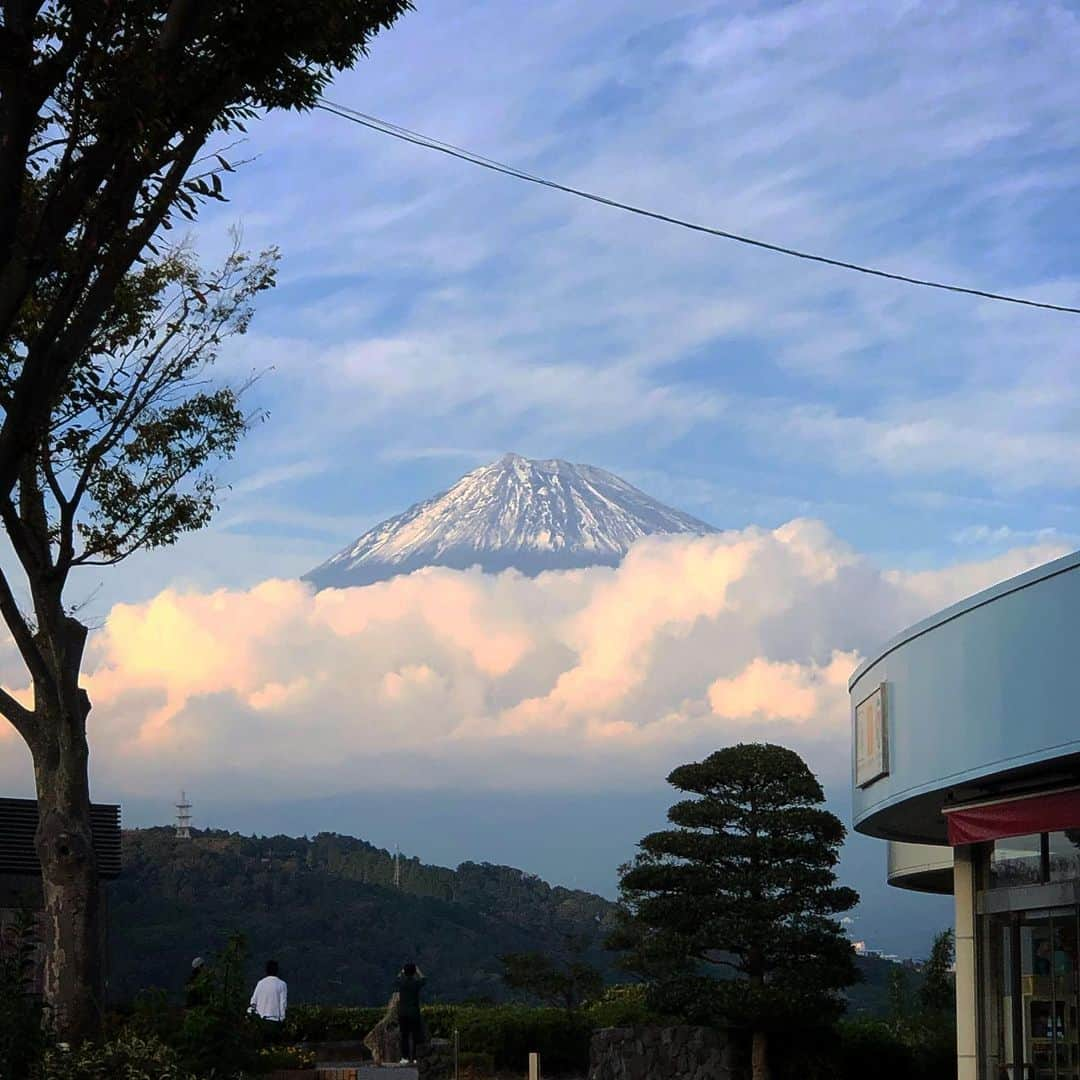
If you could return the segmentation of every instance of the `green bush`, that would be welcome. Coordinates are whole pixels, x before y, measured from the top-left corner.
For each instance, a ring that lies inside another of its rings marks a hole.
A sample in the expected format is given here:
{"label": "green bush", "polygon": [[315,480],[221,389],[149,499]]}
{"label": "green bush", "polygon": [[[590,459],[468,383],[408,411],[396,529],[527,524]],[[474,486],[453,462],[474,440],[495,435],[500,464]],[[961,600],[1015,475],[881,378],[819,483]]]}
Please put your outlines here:
{"label": "green bush", "polygon": [[259,1071],[259,1053],[265,1044],[265,1034],[262,1024],[257,1018],[244,1013],[239,1014],[222,1012],[210,1007],[202,1006],[186,1010],[183,1023],[175,1043],[175,1048],[183,1064],[196,1074],[229,1075]]}
{"label": "green bush", "polygon": [[[258,1071],[260,1052],[265,1042],[265,1032],[261,1022],[248,1012],[249,990],[245,973],[247,950],[243,936],[235,933],[221,952],[213,957],[201,976],[201,1004],[182,1010],[178,1031],[161,1037],[175,1048],[184,1067],[195,1074],[225,1076]],[[162,1031],[156,1024],[168,1024],[171,1013],[160,998],[150,998],[145,1008],[145,1023],[152,1030]]]}
{"label": "green bush", "polygon": [[127,1015],[110,1018],[106,1024],[106,1034],[128,1031],[146,1038],[153,1037],[169,1045],[175,1045],[184,1024],[184,1010],[170,1002],[166,990],[145,990],[139,994]]}
{"label": "green bush", "polygon": [[176,1052],[156,1038],[146,1038],[128,1031],[103,1044],[86,1044],[75,1050],[54,1049],[47,1052],[39,1080],[162,1080],[193,1080],[193,1074],[184,1068]]}
{"label": "green bush", "polygon": [[[460,1061],[471,1060],[478,1075],[483,1073],[489,1058],[493,1068],[517,1072],[525,1069],[530,1051],[540,1053],[546,1073],[583,1072],[587,1070],[590,1036],[596,1028],[665,1022],[646,1007],[643,986],[612,987],[601,999],[580,1012],[570,1013],[562,1009],[524,1005],[440,1004],[423,1007],[423,1017],[428,1037],[452,1040],[457,1030],[461,1055]],[[356,1040],[364,1037],[384,1015],[384,1008],[298,1005],[290,1008],[285,1027],[285,1038],[293,1043]]]}
{"label": "green bush", "polygon": [[[918,1069],[915,1054],[909,1046],[891,1030],[887,1023],[876,1020],[861,1019],[842,1021],[838,1027],[839,1041],[839,1075],[845,1080],[859,1080],[870,1075],[877,1080],[909,1080],[916,1077],[920,1080],[931,1080]],[[955,1058],[952,1067],[955,1074]]]}
{"label": "green bush", "polygon": [[486,1011],[494,1006],[480,1004],[466,1005],[453,1005],[441,1004],[424,1006],[422,1012],[426,1033],[429,1038],[437,1038],[452,1039],[459,1013],[474,1011]]}
{"label": "green bush", "polygon": [[260,1052],[258,1066],[260,1074],[283,1070],[305,1070],[314,1069],[316,1064],[316,1053],[301,1047],[283,1045],[266,1047]]}
{"label": "green bush", "polygon": [[[490,1054],[497,1069],[524,1072],[530,1051],[540,1053],[545,1073],[554,1074],[572,1072],[581,1073],[587,1069],[592,1025],[587,1017],[553,1008],[536,1008],[520,1005],[502,1005],[491,1007],[460,1007],[454,1016],[462,1052]],[[431,1034],[438,1037],[434,1024],[428,1024]]]}
{"label": "green bush", "polygon": [[625,984],[608,987],[601,998],[587,1007],[584,1012],[594,1029],[668,1024],[676,1022],[650,1009],[647,999],[647,987],[643,984]]}
{"label": "green bush", "polygon": [[44,1012],[40,999],[31,992],[30,984],[38,942],[33,917],[22,912],[0,941],[0,1077],[26,1077],[41,1060],[49,1044]]}
{"label": "green bush", "polygon": [[316,1006],[310,1005],[290,1006],[285,1023],[285,1039],[293,1043],[361,1040],[376,1025],[385,1013],[385,1007]]}
{"label": "green bush", "polygon": [[[462,1056],[469,1055],[479,1074],[489,1058],[494,1068],[523,1073],[530,1052],[540,1052],[546,1073],[583,1072],[587,1069],[590,1037],[596,1024],[590,1014],[584,1013],[571,1014],[556,1008],[537,1008],[524,1005],[441,1005],[424,1006],[423,1019],[429,1037],[452,1040],[456,1029]],[[289,1010],[284,1036],[291,1042],[337,1041],[361,1039],[383,1016],[384,1008],[297,1006]],[[600,1003],[596,1008],[636,1012],[638,1005],[623,1003]]]}
{"label": "green bush", "polygon": [[465,1078],[484,1078],[493,1076],[495,1072],[495,1060],[493,1055],[486,1053],[469,1053],[461,1052],[458,1058],[459,1074]]}
{"label": "green bush", "polygon": [[956,1080],[955,1043],[932,1039],[925,1029],[906,1029],[885,1021],[866,1018],[842,1019],[834,1029],[802,1033],[796,1038],[783,1043],[775,1039],[770,1047],[776,1080],[863,1080],[870,1075],[876,1080]]}

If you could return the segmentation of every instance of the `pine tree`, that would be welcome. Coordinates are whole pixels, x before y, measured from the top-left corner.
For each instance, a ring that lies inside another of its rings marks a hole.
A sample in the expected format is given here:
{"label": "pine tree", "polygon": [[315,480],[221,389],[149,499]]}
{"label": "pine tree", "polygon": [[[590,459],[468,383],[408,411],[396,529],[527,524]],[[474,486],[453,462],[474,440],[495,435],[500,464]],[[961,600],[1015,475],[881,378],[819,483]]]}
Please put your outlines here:
{"label": "pine tree", "polygon": [[650,979],[653,1007],[698,1022],[727,1022],[752,1031],[754,1080],[768,1080],[768,1032],[829,1023],[844,1008],[840,990],[857,979],[852,950],[835,915],[851,908],[859,899],[853,890],[836,885],[834,869],[846,830],[836,816],[821,807],[825,797],[816,778],[796,752],[772,744],[740,744],[674,770],[667,779],[675,788],[692,796],[673,805],[667,814],[672,828],[645,836],[635,859],[620,874],[624,921],[609,943],[628,950],[626,966]]}

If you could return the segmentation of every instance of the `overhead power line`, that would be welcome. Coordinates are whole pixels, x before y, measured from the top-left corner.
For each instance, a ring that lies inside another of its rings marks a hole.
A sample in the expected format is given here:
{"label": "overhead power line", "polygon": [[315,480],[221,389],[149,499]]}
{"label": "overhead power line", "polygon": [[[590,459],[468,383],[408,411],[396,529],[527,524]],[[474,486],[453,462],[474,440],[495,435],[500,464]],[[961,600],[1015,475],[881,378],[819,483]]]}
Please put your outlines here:
{"label": "overhead power line", "polygon": [[427,149],[436,151],[491,171],[650,219],[794,258],[912,285],[1057,312],[1080,314],[1080,307],[1067,306],[902,274],[796,249],[694,222],[624,202],[536,175],[479,154],[325,99],[320,99],[317,108],[377,132]]}

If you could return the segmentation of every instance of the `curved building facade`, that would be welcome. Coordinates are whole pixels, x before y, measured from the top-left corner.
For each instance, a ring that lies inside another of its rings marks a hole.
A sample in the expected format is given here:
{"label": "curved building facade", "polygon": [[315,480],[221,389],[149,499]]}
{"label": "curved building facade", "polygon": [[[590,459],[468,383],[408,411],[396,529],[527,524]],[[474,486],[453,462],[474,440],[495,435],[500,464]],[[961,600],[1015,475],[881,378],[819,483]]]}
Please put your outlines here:
{"label": "curved building facade", "polygon": [[959,1080],[1080,1080],[1080,700],[1075,673],[1080,672],[1080,552],[1011,579],[924,620],[893,639],[854,673],[849,685],[852,703],[854,822],[856,830],[889,841],[889,882],[900,887],[955,894]]}

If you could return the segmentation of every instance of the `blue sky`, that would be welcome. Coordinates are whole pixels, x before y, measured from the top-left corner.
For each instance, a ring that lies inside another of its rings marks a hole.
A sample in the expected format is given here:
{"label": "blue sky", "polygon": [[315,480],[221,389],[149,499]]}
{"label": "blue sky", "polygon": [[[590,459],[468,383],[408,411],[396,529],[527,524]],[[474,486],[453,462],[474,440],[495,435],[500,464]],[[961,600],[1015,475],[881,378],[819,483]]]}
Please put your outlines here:
{"label": "blue sky", "polygon": [[[319,553],[505,449],[603,464],[718,525],[776,524],[801,513],[823,518],[859,548],[904,565],[932,565],[1044,530],[1076,534],[1076,319],[868,280],[691,234],[493,176],[323,115],[274,118],[256,128],[245,151],[260,157],[239,175],[229,208],[199,226],[201,249],[228,219],[242,221],[249,244],[280,243],[285,257],[281,288],[264,305],[241,362],[276,368],[260,388],[275,416],[237,462],[232,532],[259,526],[277,537],[324,539]],[[1063,5],[661,4],[531,5],[445,4],[406,17],[328,97],[544,174],[695,220],[902,271],[1066,302],[1076,299],[1073,197],[1078,176],[1074,63],[1080,24]]]}
{"label": "blue sky", "polygon": [[[232,489],[212,530],[118,570],[95,602],[104,620],[112,600],[147,604],[167,586],[204,594],[298,576],[372,525],[506,451],[603,465],[672,505],[747,537],[755,558],[802,559],[788,598],[821,605],[797,634],[771,636],[749,621],[738,640],[745,669],[697,670],[699,705],[716,678],[742,692],[762,659],[791,693],[834,684],[831,656],[855,654],[944,601],[1077,544],[1080,465],[1079,318],[924,290],[782,258],[530,187],[318,113],[267,117],[231,155],[253,159],[228,180],[229,203],[204,213],[190,239],[206,261],[222,256],[235,224],[249,247],[281,247],[281,283],[221,364],[227,378],[262,372],[251,399],[271,412],[225,472]],[[545,176],[694,221],[898,272],[1078,306],[1079,12],[1065,2],[784,3],[440,0],[406,16],[327,97]],[[223,780],[204,779],[202,797],[227,823],[262,816],[270,828],[365,830],[342,806],[372,783],[336,781],[317,814],[299,800],[325,794],[316,779],[289,789],[293,809],[270,819],[254,795],[246,802]],[[846,616],[859,596],[839,587],[822,602],[821,562],[854,567],[889,601],[870,618]],[[445,660],[389,657],[379,675],[461,690]],[[531,680],[553,671],[594,607],[587,605],[538,645]],[[493,621],[538,611],[539,597],[471,583]],[[142,683],[144,713],[172,693],[189,715],[227,705],[225,691],[208,677],[198,700]],[[846,765],[839,729],[830,727],[829,758],[810,737],[840,806]],[[557,877],[542,823],[518,837],[522,859]],[[915,950],[932,929],[913,916],[900,933],[881,911],[873,932]],[[486,854],[449,843],[417,826],[416,851],[448,860]],[[146,818],[157,796],[119,769],[107,779]],[[501,674],[461,706],[461,731],[506,690]],[[572,785],[575,799],[641,782],[608,778],[601,766]],[[679,760],[672,747],[650,759],[650,799],[662,806],[662,774]],[[477,775],[457,764],[442,779],[458,805]],[[192,786],[191,767],[145,773],[162,788]],[[684,708],[661,676],[635,699]],[[710,615],[686,608],[682,641],[697,642]],[[752,538],[795,519],[822,523],[773,541]],[[609,847],[612,867],[624,858],[636,822]],[[566,581],[542,601],[569,612]],[[195,743],[214,776],[220,746]],[[699,732],[698,749],[735,729]],[[597,605],[611,583],[596,578]]]}
{"label": "blue sky", "polygon": [[[193,240],[208,259],[223,247],[226,226],[239,222],[248,245],[279,244],[284,255],[281,284],[232,360],[238,371],[269,370],[257,393],[273,414],[228,472],[235,486],[217,527],[227,538],[259,536],[267,559],[219,568],[231,578],[299,570],[380,519],[505,450],[598,463],[722,527],[778,524],[798,514],[822,518],[857,547],[899,566],[931,566],[1042,536],[1080,534],[1072,492],[1078,480],[1075,318],[920,290],[780,258],[529,187],[319,114],[267,118],[233,154],[256,158],[232,180],[230,204],[201,219]],[[369,59],[335,83],[328,97],[545,175],[717,226],[898,271],[1075,304],[1075,193],[1080,172],[1074,111],[1079,24],[1071,4],[871,4],[541,3],[528,6],[445,2],[416,11],[376,42]]]}

